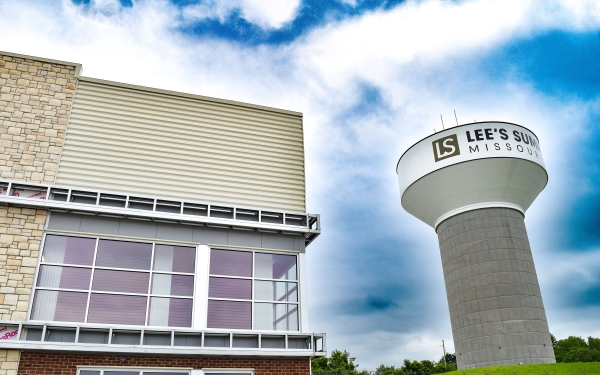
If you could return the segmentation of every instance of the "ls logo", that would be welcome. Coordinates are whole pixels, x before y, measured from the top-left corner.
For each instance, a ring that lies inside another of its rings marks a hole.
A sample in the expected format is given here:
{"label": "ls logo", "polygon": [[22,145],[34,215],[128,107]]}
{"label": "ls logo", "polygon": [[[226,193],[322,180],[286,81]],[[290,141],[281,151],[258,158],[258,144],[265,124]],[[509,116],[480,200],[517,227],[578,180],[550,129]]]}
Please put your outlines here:
{"label": "ls logo", "polygon": [[451,157],[455,156],[460,155],[460,151],[457,136],[458,135],[454,134],[449,136],[436,140],[432,142],[434,156],[435,162]]}

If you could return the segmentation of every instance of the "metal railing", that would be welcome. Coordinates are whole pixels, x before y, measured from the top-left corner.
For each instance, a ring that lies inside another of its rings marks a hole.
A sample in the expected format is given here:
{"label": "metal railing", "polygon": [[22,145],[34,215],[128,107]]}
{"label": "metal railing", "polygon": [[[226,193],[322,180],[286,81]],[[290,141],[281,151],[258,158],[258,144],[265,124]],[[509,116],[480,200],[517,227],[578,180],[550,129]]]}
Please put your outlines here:
{"label": "metal railing", "polygon": [[149,352],[171,354],[199,354],[203,353],[237,355],[261,355],[322,356],[326,355],[326,335],[322,333],[296,333],[272,331],[234,331],[204,330],[164,327],[117,326],[100,324],[26,321],[28,322],[0,321],[0,348],[82,351],[145,353]]}
{"label": "metal railing", "polygon": [[248,230],[304,236],[306,245],[310,244],[321,232],[319,214],[295,213],[225,205],[167,199],[87,189],[79,189],[18,182],[5,180],[0,180],[0,204],[39,208],[43,208],[57,212],[70,212],[76,214],[92,214],[100,216],[137,219],[193,225],[204,225],[212,227],[228,229]]}

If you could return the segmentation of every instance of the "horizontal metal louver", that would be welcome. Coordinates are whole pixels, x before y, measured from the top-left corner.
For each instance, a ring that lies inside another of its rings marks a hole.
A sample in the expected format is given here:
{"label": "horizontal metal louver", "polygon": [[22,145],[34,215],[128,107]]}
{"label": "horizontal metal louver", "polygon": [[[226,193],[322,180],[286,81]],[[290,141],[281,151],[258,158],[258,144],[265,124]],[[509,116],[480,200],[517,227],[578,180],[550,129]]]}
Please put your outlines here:
{"label": "horizontal metal louver", "polygon": [[83,78],[78,84],[55,184],[143,195],[160,196],[214,203],[305,212],[305,184],[302,118],[301,114],[196,97]]}

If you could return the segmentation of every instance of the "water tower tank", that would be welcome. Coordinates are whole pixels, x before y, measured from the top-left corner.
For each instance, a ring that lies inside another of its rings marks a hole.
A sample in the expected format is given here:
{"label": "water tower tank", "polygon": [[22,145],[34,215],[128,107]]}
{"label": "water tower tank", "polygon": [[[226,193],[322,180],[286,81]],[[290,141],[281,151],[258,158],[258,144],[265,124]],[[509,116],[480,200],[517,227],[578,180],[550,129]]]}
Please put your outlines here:
{"label": "water tower tank", "polygon": [[402,205],[406,211],[434,228],[438,236],[457,361],[459,369],[527,363],[554,363],[555,359],[538,281],[524,221],[524,214],[547,183],[548,179],[538,138],[531,130],[519,125],[502,122],[479,122],[450,128],[426,137],[409,148],[401,157],[397,166]]}

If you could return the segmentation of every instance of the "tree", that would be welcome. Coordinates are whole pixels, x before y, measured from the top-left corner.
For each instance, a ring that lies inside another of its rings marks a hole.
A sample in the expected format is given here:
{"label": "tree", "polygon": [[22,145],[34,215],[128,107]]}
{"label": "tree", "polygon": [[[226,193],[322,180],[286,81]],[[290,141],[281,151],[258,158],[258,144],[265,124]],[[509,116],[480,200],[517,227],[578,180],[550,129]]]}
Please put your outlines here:
{"label": "tree", "polygon": [[558,340],[554,346],[555,350],[563,350],[568,351],[579,348],[586,348],[588,347],[586,341],[580,337],[570,336],[566,339]]}
{"label": "tree", "polygon": [[350,357],[350,353],[344,350],[345,351],[333,350],[329,357],[324,357],[311,361],[311,367],[313,372],[336,372],[346,374],[359,374],[356,370],[359,365],[353,362],[357,359],[354,357]]}
{"label": "tree", "polygon": [[589,349],[596,350],[600,351],[600,338],[598,338],[588,337],[588,343]]}
{"label": "tree", "polygon": [[435,373],[441,373],[448,372],[457,371],[457,364],[455,363],[447,363],[445,366],[443,362],[438,362],[435,367],[434,370]]}
{"label": "tree", "polygon": [[386,366],[382,364],[377,368],[373,374],[374,375],[399,375],[402,373],[401,368],[397,368],[394,366]]}
{"label": "tree", "polygon": [[437,363],[436,363],[432,372],[439,373],[448,372],[457,370],[456,357],[454,353],[446,353],[445,356],[445,360],[444,362],[444,357],[443,355]]}
{"label": "tree", "polygon": [[[453,353],[446,353],[445,356],[445,362],[448,364],[456,363],[456,355]],[[443,356],[442,359],[439,361],[443,362],[444,358]]]}
{"label": "tree", "polygon": [[402,373],[403,372],[409,372],[413,373],[420,372],[424,372],[423,369],[423,365],[419,362],[415,360],[411,361],[409,359],[405,359],[401,368]]}
{"label": "tree", "polygon": [[588,337],[587,343],[582,337],[570,336],[566,339],[558,340],[553,336],[551,337],[557,363],[566,362],[600,362],[600,339],[598,338]]}
{"label": "tree", "polygon": [[433,361],[427,360],[423,360],[421,361],[420,361],[423,371],[421,372],[426,372],[430,373],[435,371],[436,362],[435,364]]}

